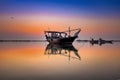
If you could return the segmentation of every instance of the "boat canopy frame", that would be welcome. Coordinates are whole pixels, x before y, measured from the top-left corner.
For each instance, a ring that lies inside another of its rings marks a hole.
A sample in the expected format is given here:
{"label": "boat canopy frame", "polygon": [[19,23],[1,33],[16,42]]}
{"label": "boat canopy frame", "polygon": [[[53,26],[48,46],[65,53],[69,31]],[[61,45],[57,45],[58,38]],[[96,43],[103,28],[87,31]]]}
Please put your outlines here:
{"label": "boat canopy frame", "polygon": [[[68,36],[66,35],[70,36],[70,32],[73,31],[77,30],[81,31],[81,29],[80,28],[76,29],[72,29],[71,31],[69,27],[69,30],[65,31],[60,32],[58,31],[44,31],[46,38],[64,38]],[[69,35],[66,33],[69,32]]]}
{"label": "boat canopy frame", "polygon": [[68,36],[67,35],[67,33],[65,32],[51,31],[44,31],[46,37],[49,38],[60,38]]}

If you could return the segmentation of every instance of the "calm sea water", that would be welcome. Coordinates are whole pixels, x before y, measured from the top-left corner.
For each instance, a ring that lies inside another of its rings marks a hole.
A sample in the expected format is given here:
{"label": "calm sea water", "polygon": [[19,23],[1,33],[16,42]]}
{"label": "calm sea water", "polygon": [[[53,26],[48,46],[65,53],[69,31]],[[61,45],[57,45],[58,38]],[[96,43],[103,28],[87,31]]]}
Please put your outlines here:
{"label": "calm sea water", "polygon": [[97,45],[97,44],[92,46],[91,44],[87,43],[74,42],[73,45],[74,46],[69,45],[65,46],[55,45],[48,45],[48,43],[46,42],[2,42],[0,44],[0,80],[4,79],[8,80],[13,79],[17,80],[18,79],[24,80],[22,79],[29,80],[41,79],[56,80],[120,80],[120,43],[109,44],[105,44],[101,46]]}

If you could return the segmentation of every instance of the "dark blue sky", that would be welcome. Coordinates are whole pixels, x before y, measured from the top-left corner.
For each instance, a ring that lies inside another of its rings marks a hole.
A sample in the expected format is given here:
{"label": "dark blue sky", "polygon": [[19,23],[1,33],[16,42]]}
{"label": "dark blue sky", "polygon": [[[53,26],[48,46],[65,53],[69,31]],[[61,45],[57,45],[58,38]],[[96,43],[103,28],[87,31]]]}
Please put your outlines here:
{"label": "dark blue sky", "polygon": [[76,15],[84,14],[84,15],[86,14],[100,16],[112,16],[119,17],[120,15],[120,0],[0,0],[0,14],[23,14],[27,13],[25,14],[35,13],[40,14],[38,13],[53,14],[59,14],[57,15],[61,14]]}

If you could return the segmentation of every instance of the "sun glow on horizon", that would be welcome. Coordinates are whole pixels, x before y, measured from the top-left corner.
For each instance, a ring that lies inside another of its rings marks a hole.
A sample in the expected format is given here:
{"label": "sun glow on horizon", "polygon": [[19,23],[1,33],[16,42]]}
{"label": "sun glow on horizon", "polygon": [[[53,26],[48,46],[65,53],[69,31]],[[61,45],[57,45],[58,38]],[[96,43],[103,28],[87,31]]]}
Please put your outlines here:
{"label": "sun glow on horizon", "polygon": [[63,16],[45,15],[27,15],[29,16],[25,15],[27,16],[16,16],[12,19],[8,16],[2,16],[2,19],[0,19],[2,22],[0,25],[1,25],[0,33],[4,34],[2,35],[7,34],[7,35],[10,34],[10,35],[15,34],[20,36],[27,35],[31,35],[35,36],[44,35],[44,31],[46,30],[63,31],[68,30],[68,27],[71,27],[71,29],[77,28],[81,28],[82,29],[81,36],[85,36],[86,35],[90,36],[90,35],[94,36],[99,35],[105,36],[110,35],[114,35],[112,36],[120,34],[119,29],[120,24],[119,23],[119,19],[108,19],[110,18],[106,19],[102,18],[97,19],[99,18],[87,17],[82,16],[74,17],[76,16],[71,17]]}

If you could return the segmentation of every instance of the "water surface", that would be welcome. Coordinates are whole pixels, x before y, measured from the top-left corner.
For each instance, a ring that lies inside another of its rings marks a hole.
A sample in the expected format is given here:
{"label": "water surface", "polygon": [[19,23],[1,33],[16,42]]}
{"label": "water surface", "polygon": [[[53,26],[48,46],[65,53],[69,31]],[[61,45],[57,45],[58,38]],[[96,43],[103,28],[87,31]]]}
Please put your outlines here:
{"label": "water surface", "polygon": [[73,46],[68,46],[50,45],[49,46],[47,42],[1,42],[0,45],[0,79],[22,79],[40,79],[59,80],[77,80],[116,80],[120,79],[120,45],[119,43],[109,44],[105,44],[101,46],[97,45],[97,44],[92,46],[91,44],[83,42],[75,42],[74,41]]}

